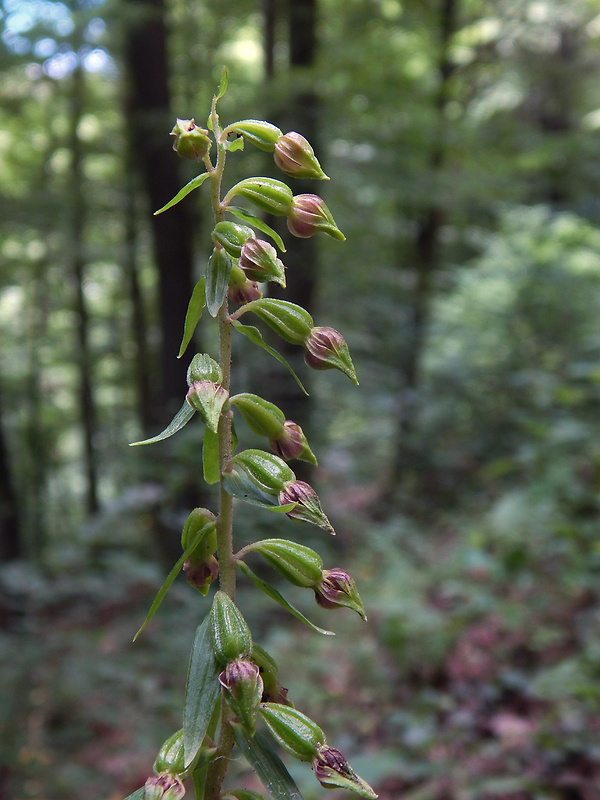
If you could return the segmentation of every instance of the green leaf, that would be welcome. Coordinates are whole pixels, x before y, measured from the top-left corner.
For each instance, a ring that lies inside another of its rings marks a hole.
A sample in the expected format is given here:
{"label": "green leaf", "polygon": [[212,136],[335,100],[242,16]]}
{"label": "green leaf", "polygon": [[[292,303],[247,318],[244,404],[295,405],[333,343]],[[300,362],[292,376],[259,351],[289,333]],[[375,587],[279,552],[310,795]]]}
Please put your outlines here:
{"label": "green leaf", "polygon": [[309,620],[297,609],[285,600],[278,590],[257,576],[246,563],[240,560],[238,565],[242,572],[260,589],[284,608],[314,631],[323,635],[335,635],[335,633],[317,626]]}
{"label": "green leaf", "polygon": [[158,215],[162,213],[177,204],[196,188],[200,187],[209,176],[209,173],[203,173],[193,179],[180,190],[175,197],[164,206],[158,210],[154,212],[154,215]]}
{"label": "green leaf", "polygon": [[185,319],[183,338],[177,358],[181,358],[185,352],[197,325],[201,317],[202,311],[206,303],[205,292],[205,278],[202,278],[194,287],[188,306]]}
{"label": "green leaf", "polygon": [[236,744],[255,771],[273,800],[303,800],[301,793],[285,766],[266,738],[260,734],[250,737],[238,723],[232,723]]}
{"label": "green leaf", "polygon": [[207,732],[215,706],[220,695],[220,685],[218,679],[220,669],[215,660],[211,638],[209,614],[196,630],[191,655],[187,681],[183,721],[185,766],[192,764]]}
{"label": "green leaf", "polygon": [[150,621],[156,612],[171,585],[179,573],[184,563],[207,533],[210,531],[210,525],[202,529],[196,535],[175,564],[159,590],[142,625],[133,638],[134,642]]}
{"label": "green leaf", "polygon": [[306,390],[293,369],[283,356],[276,350],[268,345],[264,340],[260,331],[256,327],[241,324],[238,320],[232,320],[232,323],[236,330],[244,335],[254,344],[260,347],[266,351],[287,368],[290,373],[296,381],[299,387],[305,395],[309,394]]}
{"label": "green leaf", "polygon": [[144,794],[144,787],[141,787],[128,796],[125,800],[143,800]]}
{"label": "green leaf", "polygon": [[185,426],[195,413],[195,409],[185,400],[181,408],[172,421],[161,433],[156,436],[146,440],[131,443],[130,446],[137,446],[155,443],[164,439],[168,438],[173,435]]}
{"label": "green leaf", "polygon": [[202,453],[203,461],[203,471],[204,479],[207,484],[212,485],[218,482],[220,478],[219,461],[219,452],[218,435],[206,427],[204,436]]}
{"label": "green leaf", "polygon": [[215,248],[208,262],[206,274],[206,280],[205,291],[208,310],[212,317],[216,317],[222,304],[226,294],[230,275],[232,267],[232,262],[229,256],[223,248]]}
{"label": "green leaf", "polygon": [[228,87],[228,75],[227,68],[224,66],[222,71],[221,78],[216,95],[217,99],[222,98],[226,92]]}
{"label": "green leaf", "polygon": [[226,210],[230,212],[239,219],[268,235],[276,244],[279,250],[283,252],[287,252],[283,241],[278,233],[262,220],[258,217],[242,208],[235,206],[228,206]]}

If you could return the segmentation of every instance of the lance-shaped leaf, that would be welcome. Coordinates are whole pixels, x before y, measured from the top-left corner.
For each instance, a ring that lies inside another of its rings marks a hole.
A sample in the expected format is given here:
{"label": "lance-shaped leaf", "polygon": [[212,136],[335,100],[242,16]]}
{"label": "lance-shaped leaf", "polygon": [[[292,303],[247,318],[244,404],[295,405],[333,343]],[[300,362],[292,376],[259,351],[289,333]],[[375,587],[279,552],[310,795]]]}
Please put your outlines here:
{"label": "lance-shaped leaf", "polygon": [[201,317],[202,311],[205,305],[205,278],[197,282],[194,288],[189,302],[184,325],[184,333],[177,358],[181,358],[193,336],[196,327]]}
{"label": "lance-shaped leaf", "polygon": [[258,733],[252,738],[246,733],[241,725],[233,723],[234,737],[237,745],[264,785],[272,800],[303,800],[301,793],[281,760],[265,737]]}
{"label": "lance-shaped leaf", "polygon": [[232,267],[232,262],[225,250],[222,248],[215,248],[208,262],[206,273],[205,293],[208,310],[212,317],[216,317],[225,297],[227,291],[229,279]]}
{"label": "lance-shaped leaf", "polygon": [[216,97],[217,100],[222,98],[226,92],[228,87],[228,70],[224,65],[222,72],[220,82],[217,90]]}
{"label": "lance-shaped leaf", "polygon": [[220,668],[216,661],[213,649],[210,627],[210,617],[208,614],[196,631],[193,643],[187,679],[183,721],[184,750],[186,767],[193,763],[201,746],[208,729],[215,706],[220,695],[220,685],[218,679]]}
{"label": "lance-shaped leaf", "polygon": [[194,414],[195,410],[186,400],[181,408],[172,421],[161,433],[154,437],[141,441],[131,443],[130,446],[137,446],[151,444],[170,437],[183,428],[187,424]]}
{"label": "lance-shaped leaf", "polygon": [[269,236],[275,243],[281,252],[287,252],[284,243],[280,235],[266,223],[258,217],[246,210],[236,206],[228,206],[227,211],[231,213],[239,219],[250,225],[254,228]]}
{"label": "lance-shaped leaf", "polygon": [[303,393],[308,396],[308,393],[297,375],[290,365],[280,353],[265,342],[260,331],[256,327],[241,324],[238,320],[232,320],[232,324],[236,330],[245,336],[254,344],[263,349],[271,355],[283,365],[290,373]]}
{"label": "lance-shaped leaf", "polygon": [[186,399],[193,408],[198,411],[203,421],[209,430],[216,434],[220,417],[223,407],[229,396],[227,390],[220,385],[209,381],[194,381],[190,387]]}
{"label": "lance-shaped leaf", "polygon": [[192,191],[200,187],[209,176],[209,173],[203,173],[193,179],[180,190],[175,197],[161,208],[153,213],[154,215],[158,215],[169,209],[180,202],[182,200]]}
{"label": "lance-shaped leaf", "polygon": [[238,561],[238,566],[245,575],[260,589],[272,599],[315,632],[320,634],[334,636],[334,632],[318,627],[307,618],[284,598],[279,591],[257,576],[244,561]]}

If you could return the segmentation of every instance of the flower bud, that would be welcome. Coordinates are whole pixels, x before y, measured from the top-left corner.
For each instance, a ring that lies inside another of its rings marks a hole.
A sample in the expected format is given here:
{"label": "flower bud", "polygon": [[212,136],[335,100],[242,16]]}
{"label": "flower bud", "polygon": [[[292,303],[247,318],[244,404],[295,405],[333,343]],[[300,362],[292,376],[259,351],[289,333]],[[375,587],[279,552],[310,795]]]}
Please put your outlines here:
{"label": "flower bud", "polygon": [[323,731],[318,725],[305,715],[293,708],[275,703],[263,703],[260,707],[261,716],[278,744],[296,758],[302,761],[311,761],[318,757],[318,747],[326,742]]}
{"label": "flower bud", "polygon": [[294,459],[303,460],[317,466],[317,461],[300,426],[296,423],[290,420],[286,420],[283,425],[283,429],[279,436],[270,440],[269,443],[273,451],[279,456],[287,461]]}
{"label": "flower bud", "polygon": [[176,136],[173,148],[180,156],[195,160],[200,160],[206,155],[211,145],[211,141],[208,135],[208,131],[203,129],[196,125],[194,119],[188,120],[177,119],[176,124],[173,128],[170,135]]}
{"label": "flower bud", "polygon": [[222,246],[231,257],[239,259],[242,247],[247,240],[254,236],[254,232],[252,228],[228,221],[224,221],[217,223],[212,233],[213,242]]}
{"label": "flower bud", "polygon": [[221,383],[223,376],[221,369],[218,363],[207,354],[196,354],[193,358],[187,370],[187,382],[189,387],[196,381],[210,381],[214,383]]}
{"label": "flower bud", "polygon": [[161,747],[158,754],[153,767],[156,773],[180,774],[184,771],[185,767],[183,736],[183,729],[180,729],[166,740]]}
{"label": "flower bud", "polygon": [[217,591],[214,598],[210,613],[211,637],[216,658],[223,665],[248,655],[252,648],[252,640],[249,628],[240,611],[231,599],[223,591]]}
{"label": "flower bud", "polygon": [[258,553],[292,584],[299,587],[316,589],[321,585],[323,578],[322,568],[323,564],[322,560],[316,552],[308,547],[295,542],[281,539],[268,539],[259,541],[248,547],[248,549]]}
{"label": "flower bud", "polygon": [[358,384],[356,374],[352,360],[350,356],[348,347],[342,335],[335,329],[328,327],[314,327],[304,343],[305,354],[304,359],[308,366],[314,369],[321,370],[334,368],[338,369],[348,376],[354,383]]}
{"label": "flower bud", "polygon": [[162,774],[148,778],[144,786],[143,800],[180,800],[185,794],[185,789],[180,779],[174,775],[166,774]]}
{"label": "flower bud", "polygon": [[271,178],[263,177],[250,177],[240,182],[233,187],[228,194],[232,196],[240,195],[246,198],[263,211],[278,216],[287,216],[292,210],[293,194],[290,188],[282,182]]}
{"label": "flower bud", "polygon": [[276,142],[281,138],[282,132],[278,127],[268,122],[261,120],[243,120],[228,126],[228,129],[243,136],[245,140],[247,140],[259,149],[270,153],[274,150]]}
{"label": "flower bud", "polygon": [[315,600],[322,607],[328,609],[347,607],[355,611],[366,621],[364,606],[356,588],[355,582],[348,572],[340,568],[335,568],[323,571],[321,579],[315,589]]}
{"label": "flower bud", "polygon": [[194,381],[190,387],[186,396],[187,401],[199,414],[205,424],[213,433],[217,434],[217,428],[222,409],[228,397],[228,392],[219,384],[213,383],[209,381]]}
{"label": "flower bud", "polygon": [[286,505],[295,501],[296,506],[285,514],[290,518],[308,522],[314,524],[335,536],[335,531],[323,511],[317,493],[307,482],[296,480],[287,484],[279,494],[279,505]]}
{"label": "flower bud", "polygon": [[296,178],[329,179],[323,171],[309,142],[300,134],[292,131],[279,138],[275,146],[274,155],[275,164],[286,174]]}
{"label": "flower bud", "polygon": [[303,194],[294,197],[291,208],[287,215],[287,225],[292,234],[300,238],[309,238],[321,231],[343,242],[345,237],[336,224],[327,206],[319,196],[312,194]]}
{"label": "flower bud", "polygon": [[219,680],[225,691],[225,696],[230,707],[242,725],[250,735],[255,735],[257,715],[263,692],[263,682],[259,672],[259,667],[251,661],[239,659],[228,664],[226,668],[219,676]]}
{"label": "flower bud", "polygon": [[256,434],[270,439],[281,435],[284,429],[285,418],[283,412],[275,405],[254,394],[248,393],[241,393],[230,398],[230,402],[242,415],[249,428]]}
{"label": "flower bud", "polygon": [[258,288],[257,282],[249,280],[243,270],[237,264],[233,264],[229,279],[228,290],[229,299],[237,305],[244,305],[248,303],[262,298],[262,293]]}
{"label": "flower bud", "polygon": [[282,338],[292,344],[303,345],[309,336],[313,328],[313,321],[311,315],[303,307],[287,301],[269,298],[263,298],[252,305],[252,311]]}
{"label": "flower bud", "polygon": [[262,282],[267,281],[272,281],[286,287],[285,268],[282,262],[277,256],[277,250],[269,243],[260,239],[250,238],[244,243],[239,260],[239,266],[246,274],[251,279]]}
{"label": "flower bud", "polygon": [[375,800],[377,795],[371,787],[364,780],[354,773],[348,762],[340,751],[326,745],[320,745],[318,749],[318,753],[312,764],[315,775],[323,787],[327,789],[340,788],[352,791],[369,800]]}
{"label": "flower bud", "polygon": [[208,593],[211,583],[215,581],[219,573],[219,565],[218,561],[214,555],[210,555],[201,561],[195,558],[188,558],[183,565],[183,569],[186,574],[188,583],[195,588],[204,596]]}

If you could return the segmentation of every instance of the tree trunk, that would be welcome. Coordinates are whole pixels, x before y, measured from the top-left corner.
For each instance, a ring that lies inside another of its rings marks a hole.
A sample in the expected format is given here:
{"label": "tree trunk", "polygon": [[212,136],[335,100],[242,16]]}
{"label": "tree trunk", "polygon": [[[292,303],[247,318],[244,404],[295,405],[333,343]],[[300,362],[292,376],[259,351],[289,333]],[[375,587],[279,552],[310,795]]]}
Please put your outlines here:
{"label": "tree trunk", "polygon": [[[24,557],[24,550],[17,498],[10,470],[8,450],[3,427],[0,423],[0,562],[6,562]],[[0,412],[0,422],[2,417]]]}

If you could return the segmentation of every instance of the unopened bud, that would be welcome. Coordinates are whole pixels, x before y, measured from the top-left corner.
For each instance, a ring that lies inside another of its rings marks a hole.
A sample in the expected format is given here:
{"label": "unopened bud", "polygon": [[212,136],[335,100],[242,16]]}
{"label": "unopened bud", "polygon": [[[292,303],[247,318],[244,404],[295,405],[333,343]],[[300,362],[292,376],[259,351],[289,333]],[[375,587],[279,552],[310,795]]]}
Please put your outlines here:
{"label": "unopened bud", "polygon": [[244,305],[248,303],[262,298],[262,292],[259,290],[257,282],[248,279],[245,273],[237,264],[233,264],[229,279],[228,290],[228,296],[231,301],[237,305]]}
{"label": "unopened bud", "polygon": [[291,208],[287,216],[287,225],[292,234],[300,238],[309,238],[321,231],[343,242],[345,237],[338,227],[331,213],[321,197],[313,194],[303,194],[294,197]]}
{"label": "unopened bud", "polygon": [[287,484],[279,494],[279,505],[286,505],[290,503],[296,503],[295,507],[286,513],[288,517],[314,524],[335,536],[334,529],[322,509],[317,493],[308,483],[297,479]]}
{"label": "unopened bud", "polygon": [[275,146],[274,157],[275,163],[285,174],[296,178],[329,179],[322,169],[309,142],[300,134],[292,131],[279,138]]}
{"label": "unopened bud", "polygon": [[355,611],[366,621],[364,606],[356,588],[355,582],[349,573],[340,568],[334,568],[323,571],[321,580],[315,588],[315,597],[318,604],[322,607],[328,609],[347,607]]}
{"label": "unopened bud", "polygon": [[346,759],[340,751],[326,745],[320,745],[318,749],[318,753],[312,764],[315,775],[323,787],[329,789],[340,788],[352,791],[369,800],[375,800],[377,795],[371,787],[353,771]]}
{"label": "unopened bud", "polygon": [[148,778],[144,786],[143,800],[180,800],[185,794],[185,789],[180,779],[174,775],[168,774],[162,774]]}
{"label": "unopened bud", "polygon": [[282,262],[277,256],[277,250],[269,243],[261,239],[249,238],[241,249],[241,254],[239,260],[239,266],[249,278],[260,282],[273,281],[285,287],[286,283],[285,276],[285,268]]}
{"label": "unopened bud", "polygon": [[338,369],[348,376],[354,383],[358,384],[356,374],[349,350],[344,338],[337,330],[329,327],[314,327],[304,343],[304,359],[308,366],[316,370]]}
{"label": "unopened bud", "polygon": [[217,591],[214,598],[210,613],[211,633],[214,651],[219,663],[224,665],[237,659],[247,656],[252,648],[252,640],[249,628],[241,613],[233,601],[223,591]]}
{"label": "unopened bud", "polygon": [[203,158],[209,150],[211,143],[207,130],[203,129],[196,125],[194,119],[188,120],[177,119],[176,124],[172,130],[170,135],[176,136],[173,148],[180,156],[195,160],[199,160]]}
{"label": "unopened bud", "polygon": [[303,761],[311,761],[318,756],[318,746],[325,743],[325,737],[321,728],[309,718],[294,708],[275,703],[263,703],[260,707],[261,716],[275,739],[283,748],[296,758]]}
{"label": "unopened bud", "polygon": [[217,433],[218,424],[222,409],[228,397],[228,392],[219,384],[213,383],[209,381],[195,381],[190,387],[186,396],[187,401],[199,414],[205,424],[213,433]]}
{"label": "unopened bud", "polygon": [[156,773],[180,774],[184,771],[185,765],[183,737],[183,729],[180,729],[166,740],[161,747],[158,754],[153,767]]}
{"label": "unopened bud", "polygon": [[278,437],[271,439],[269,443],[273,451],[279,456],[287,461],[294,459],[303,460],[317,466],[317,461],[300,426],[291,420],[286,420],[283,425],[283,429]]}
{"label": "unopened bud", "polygon": [[257,715],[263,692],[263,682],[260,676],[259,667],[251,661],[239,659],[228,664],[226,668],[219,676],[219,680],[224,689],[227,702],[242,725],[251,736],[255,733]]}

